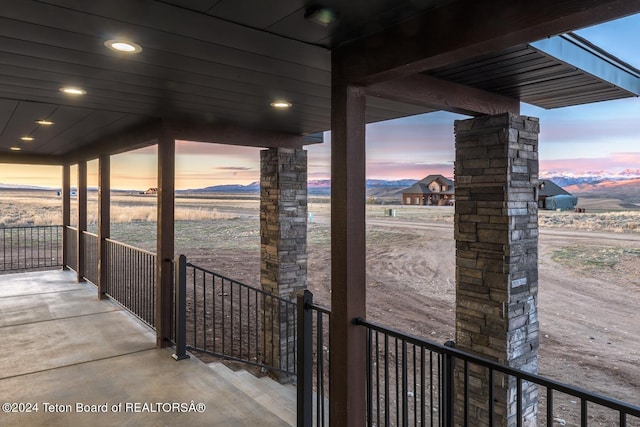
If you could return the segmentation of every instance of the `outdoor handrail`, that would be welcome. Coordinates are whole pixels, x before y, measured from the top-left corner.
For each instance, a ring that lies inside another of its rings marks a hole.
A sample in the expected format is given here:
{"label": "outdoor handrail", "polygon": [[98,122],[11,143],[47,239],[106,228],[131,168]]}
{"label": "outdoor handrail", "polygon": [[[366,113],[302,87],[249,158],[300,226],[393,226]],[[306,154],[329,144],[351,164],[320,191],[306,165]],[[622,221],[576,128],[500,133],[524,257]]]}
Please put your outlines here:
{"label": "outdoor handrail", "polygon": [[443,354],[447,355],[509,375],[513,376],[525,381],[529,381],[550,389],[574,396],[583,400],[601,405],[632,416],[640,418],[640,406],[633,405],[616,399],[600,395],[575,386],[571,386],[552,379],[546,378],[539,375],[502,365],[493,361],[462,351],[458,349],[422,339],[418,337],[359,318],[354,318],[352,324],[364,326],[371,329],[428,349]]}
{"label": "outdoor handrail", "polygon": [[296,347],[296,302],[243,283],[194,264],[187,262],[184,267],[190,269],[185,278],[188,283],[185,296],[192,299],[193,305],[189,307],[188,331],[187,349],[245,363],[263,368],[283,377],[295,375]]}
{"label": "outdoor handrail", "polygon": [[14,271],[58,267],[62,265],[63,248],[62,248],[64,228],[59,225],[21,225],[23,226],[0,227],[0,271]]}
{"label": "outdoor handrail", "polygon": [[156,255],[155,253],[147,250],[143,249],[127,244],[108,238],[105,238],[105,241],[123,247],[155,257]]}
{"label": "outdoor handrail", "polygon": [[329,361],[326,357],[325,345],[330,346],[328,334],[331,313],[330,309],[317,305],[313,301],[313,294],[306,289],[297,299],[298,320],[298,339],[297,380],[297,426],[315,426],[319,427],[329,425],[328,401],[329,397],[329,380],[328,375],[330,371]]}
{"label": "outdoor handrail", "polygon": [[105,294],[135,315],[152,328],[156,328],[155,320],[156,264],[156,255],[151,252],[110,239],[105,239],[107,246],[105,256],[107,270],[104,288]]}
{"label": "outdoor handrail", "polygon": [[245,284],[234,279],[229,278],[218,273],[212,271],[187,262],[186,266],[205,273],[213,275],[223,280],[231,282],[240,286],[241,288],[248,289],[255,292],[286,303],[291,303],[295,304],[294,300],[290,300],[270,294],[270,293],[261,289]]}

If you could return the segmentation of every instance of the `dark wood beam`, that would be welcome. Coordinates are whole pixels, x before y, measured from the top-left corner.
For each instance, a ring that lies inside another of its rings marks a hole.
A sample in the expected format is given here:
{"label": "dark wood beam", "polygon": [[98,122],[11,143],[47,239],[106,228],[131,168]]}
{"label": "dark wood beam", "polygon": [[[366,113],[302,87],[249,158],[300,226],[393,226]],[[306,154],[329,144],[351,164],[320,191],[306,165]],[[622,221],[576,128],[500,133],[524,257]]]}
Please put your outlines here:
{"label": "dark wood beam", "polygon": [[478,0],[474,1],[454,1],[438,8],[426,11],[421,15],[379,33],[337,48],[333,51],[334,73],[337,66],[348,82],[367,85],[414,74],[520,44],[534,41],[640,12],[640,0],[540,0],[535,2],[506,0]]}
{"label": "dark wood beam", "polygon": [[366,377],[363,367],[366,362],[366,337],[364,328],[352,324],[354,318],[366,316],[366,238],[365,215],[366,183],[365,164],[365,114],[366,96],[364,88],[345,85],[339,76],[335,75],[332,89],[331,198],[331,303],[330,340],[332,347],[330,354],[330,365],[337,368],[330,371],[330,417],[332,426],[361,426],[366,424],[366,401],[365,397]]}
{"label": "dark wood beam", "polygon": [[415,75],[398,79],[381,82],[367,87],[367,94],[373,96],[425,106],[431,108],[474,116],[481,115],[493,115],[508,112],[519,114],[520,108],[519,100],[499,95],[434,77],[423,75]]}
{"label": "dark wood beam", "polygon": [[96,284],[98,289],[98,298],[102,299],[106,298],[106,286],[108,266],[107,265],[107,244],[106,239],[110,238],[110,155],[104,154],[99,157],[98,170],[98,181],[99,179],[98,193],[98,283]]}
{"label": "dark wood beam", "polygon": [[77,251],[76,265],[77,279],[79,283],[85,281],[85,271],[84,267],[86,255],[85,250],[85,244],[84,233],[87,229],[87,161],[79,161],[77,169],[77,191],[78,213],[77,236],[77,243],[76,247]]}
{"label": "dark wood beam", "polygon": [[64,156],[64,162],[70,164],[83,160],[90,160],[95,159],[104,154],[114,155],[141,148],[155,144],[160,133],[162,121],[158,119],[154,119],[140,125],[125,130],[117,134],[106,137],[95,141],[91,141],[76,150],[71,152]]}
{"label": "dark wood beam", "polygon": [[62,165],[62,207],[63,243],[62,247],[63,255],[62,269],[67,270],[71,259],[77,255],[75,254],[70,254],[68,248],[71,246],[67,243],[70,237],[67,227],[70,226],[71,199],[70,190],[71,186],[70,181],[71,181],[70,174],[70,165]]}
{"label": "dark wood beam", "polygon": [[186,121],[168,120],[163,123],[163,128],[166,133],[172,135],[175,139],[244,146],[248,146],[270,148],[302,148],[304,144],[303,135],[253,129],[247,128],[232,124],[218,123],[202,123]]}
{"label": "dark wood beam", "polygon": [[158,137],[158,163],[157,180],[158,184],[157,203],[157,223],[156,294],[156,335],[158,347],[166,347],[170,345],[171,324],[173,309],[173,277],[174,241],[175,231],[174,227],[175,199],[175,139],[163,133]]}
{"label": "dark wood beam", "polygon": [[14,164],[33,165],[62,165],[66,163],[63,157],[59,156],[40,155],[32,154],[6,153],[0,155],[0,163]]}

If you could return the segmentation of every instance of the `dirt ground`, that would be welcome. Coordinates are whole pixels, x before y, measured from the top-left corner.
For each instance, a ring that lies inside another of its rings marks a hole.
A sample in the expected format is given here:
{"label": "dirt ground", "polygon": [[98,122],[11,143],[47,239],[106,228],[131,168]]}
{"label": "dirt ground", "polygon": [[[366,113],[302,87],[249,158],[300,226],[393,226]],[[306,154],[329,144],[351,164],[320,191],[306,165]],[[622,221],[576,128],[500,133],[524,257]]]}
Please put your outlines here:
{"label": "dirt ground", "polygon": [[[640,240],[638,212],[585,215],[569,213],[540,212],[539,265],[540,374],[640,406]],[[455,245],[453,237],[453,208],[411,209],[398,208],[398,217],[384,216],[384,206],[368,206],[367,211],[367,253],[368,271],[367,318],[440,343],[455,337]],[[177,251],[186,254],[191,262],[250,285],[259,285],[260,258],[259,213],[257,200],[238,202],[205,201],[220,212],[234,214],[228,219],[184,221],[176,224]],[[309,271],[308,285],[319,304],[330,306],[330,233],[329,204],[311,202],[308,235]],[[129,224],[113,224],[112,235],[123,242],[153,249],[155,224],[151,222],[133,222]],[[569,399],[566,404],[579,411],[580,403]],[[197,206],[207,206],[196,200]]]}
{"label": "dirt ground", "polygon": [[[559,228],[542,228],[539,240],[539,268],[540,374],[634,404],[640,404],[640,287],[640,233],[626,233],[581,231]],[[375,217],[368,219],[367,244],[368,277],[367,318],[439,343],[455,338],[455,243],[453,237],[453,224],[445,218],[436,218],[434,222]],[[328,217],[320,213],[309,226],[309,287],[318,303],[330,306],[330,247],[327,237],[320,237],[329,232]],[[258,261],[238,263],[238,253],[232,250],[218,253],[216,257],[216,269],[231,272],[240,280],[257,283]],[[578,411],[580,402],[569,401]]]}

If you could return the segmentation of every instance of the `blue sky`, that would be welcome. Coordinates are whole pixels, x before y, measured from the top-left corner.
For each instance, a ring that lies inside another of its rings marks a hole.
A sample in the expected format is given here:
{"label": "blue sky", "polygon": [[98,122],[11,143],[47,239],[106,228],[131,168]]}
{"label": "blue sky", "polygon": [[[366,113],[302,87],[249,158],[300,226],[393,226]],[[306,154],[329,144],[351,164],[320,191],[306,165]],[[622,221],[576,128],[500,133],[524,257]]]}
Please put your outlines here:
{"label": "blue sky", "polygon": [[[541,128],[539,152],[541,174],[556,173],[579,175],[596,173],[614,175],[629,169],[640,177],[640,98],[627,99],[552,110],[546,110],[522,103],[521,114],[540,118]],[[444,112],[430,114],[372,124],[367,127],[367,174],[369,178],[385,179],[420,178],[432,173],[440,173],[452,177],[454,153],[453,120],[466,117]],[[259,179],[259,149],[253,148],[180,142],[177,146],[176,188],[180,189],[197,188],[228,183],[248,184]],[[633,66],[640,69],[640,14],[576,31],[581,36]],[[112,162],[112,186],[123,189],[144,189],[155,185],[155,146],[135,152],[114,156]],[[59,186],[60,169],[55,167],[22,167],[17,169],[4,165],[0,169],[0,183],[17,183],[35,185]],[[324,135],[328,143],[309,147],[309,179],[325,179],[330,177],[330,132]],[[95,162],[89,165],[89,185],[97,185],[96,168]]]}

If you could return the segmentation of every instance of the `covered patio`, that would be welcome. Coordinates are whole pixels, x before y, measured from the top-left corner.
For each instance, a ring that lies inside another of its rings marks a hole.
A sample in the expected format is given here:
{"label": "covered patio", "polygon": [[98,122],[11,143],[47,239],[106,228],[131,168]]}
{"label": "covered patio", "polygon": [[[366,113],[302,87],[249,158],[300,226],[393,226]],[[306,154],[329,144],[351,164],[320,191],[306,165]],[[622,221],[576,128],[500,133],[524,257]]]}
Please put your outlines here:
{"label": "covered patio", "polygon": [[[3,356],[0,360],[0,394],[3,404],[21,404],[12,412],[3,407],[2,426],[57,426],[80,425],[109,426],[119,425],[262,426],[285,426],[294,424],[293,413],[282,410],[276,415],[278,405],[261,404],[243,391],[238,378],[229,377],[194,358],[177,363],[171,358],[172,349],[157,349],[154,331],[117,304],[109,300],[96,300],[94,285],[77,282],[75,273],[66,270],[4,275],[0,289],[0,334],[3,340]],[[281,403],[295,408],[294,393],[289,392],[290,401]],[[284,393],[264,388],[280,396]],[[272,387],[281,387],[274,382]]]}
{"label": "covered patio", "polygon": [[[514,2],[509,0],[377,2],[329,1],[323,3],[214,0],[121,1],[23,0],[0,11],[0,163],[59,165],[62,185],[61,259],[50,265],[73,268],[77,281],[92,280],[96,304],[84,304],[85,287],[80,283],[63,292],[42,292],[43,287],[60,288],[47,274],[28,276],[37,297],[9,285],[6,301],[16,301],[23,311],[1,318],[3,346],[16,338],[15,349],[33,349],[30,363],[21,364],[13,353],[3,356],[2,365],[23,369],[1,383],[45,376],[71,369],[120,372],[103,386],[90,386],[106,401],[118,402],[116,390],[142,368],[163,387],[187,384],[215,390],[219,382],[193,378],[200,368],[196,361],[158,361],[173,344],[180,360],[185,354],[176,320],[183,317],[184,268],[194,268],[194,277],[215,276],[179,260],[175,250],[175,144],[180,140],[261,147],[261,288],[262,320],[254,321],[257,329],[270,322],[272,334],[259,345],[261,356],[276,360],[275,372],[304,384],[298,397],[298,424],[311,425],[312,382],[327,376],[327,384],[316,384],[315,392],[328,391],[328,417],[317,420],[337,426],[360,426],[394,418],[398,425],[421,422],[434,412],[443,425],[536,425],[541,410],[539,395],[552,396],[545,412],[547,424],[553,419],[553,390],[570,390],[536,377],[539,326],[537,316],[537,204],[539,119],[520,116],[520,102],[555,108],[640,95],[640,71],[570,32],[576,29],[640,12],[640,0],[619,0]],[[442,110],[470,116],[451,125],[456,137],[456,350],[367,323],[366,229],[365,224],[366,124]],[[111,155],[157,144],[157,244],[154,252],[141,251],[110,239]],[[331,130],[331,310],[315,306],[306,290],[307,144],[323,143],[326,130]],[[324,329],[311,333],[311,312],[327,318],[330,370],[311,374],[311,336],[322,337]],[[87,160],[99,159],[99,217],[97,234],[87,233]],[[580,393],[582,422],[586,423],[588,403],[596,401],[614,410],[621,424],[639,408]],[[70,224],[70,167],[77,164],[78,222]],[[229,416],[247,416],[232,424],[254,424],[249,402],[232,398]],[[51,313],[77,309],[73,319],[111,319],[107,322],[72,327]],[[156,333],[124,320],[127,315],[107,301],[110,297],[127,306]],[[25,331],[46,335],[46,327],[57,328],[55,345],[43,347]],[[394,362],[395,399],[389,392],[389,379],[374,368]],[[83,395],[87,384],[68,377],[74,400]],[[163,398],[152,388],[134,382],[143,397]],[[136,312],[130,294],[147,303],[144,313]],[[117,369],[115,359],[135,362],[136,369]],[[425,354],[437,361],[427,375]],[[298,324],[298,342],[288,331],[297,320]],[[434,371],[438,385],[423,385]],[[413,389],[422,380],[422,391],[409,390],[413,368]],[[389,340],[396,339],[395,353],[389,357]],[[288,308],[298,296],[297,312]],[[207,425],[228,420],[211,418]],[[57,355],[60,345],[70,352]],[[137,424],[135,416],[122,421]],[[44,385],[56,379],[42,377]]]}

